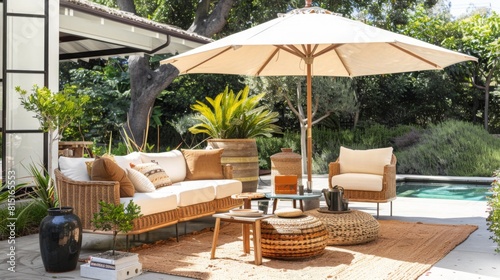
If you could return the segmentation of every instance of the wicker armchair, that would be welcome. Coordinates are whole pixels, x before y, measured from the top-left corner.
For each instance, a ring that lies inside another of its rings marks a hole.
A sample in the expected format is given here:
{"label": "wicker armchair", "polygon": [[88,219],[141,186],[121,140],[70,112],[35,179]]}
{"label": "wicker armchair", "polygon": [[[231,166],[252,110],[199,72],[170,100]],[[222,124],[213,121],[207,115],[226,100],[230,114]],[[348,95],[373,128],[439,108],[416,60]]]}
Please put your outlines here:
{"label": "wicker armchair", "polygon": [[[358,187],[363,181],[364,177],[369,176],[377,176],[372,174],[365,174],[353,172],[347,173],[342,172],[340,156],[336,161],[329,164],[329,186],[338,185],[342,186],[344,189],[344,196],[350,200],[348,201],[365,202],[373,202],[377,203],[377,219],[379,216],[379,203],[385,203],[390,202],[390,214],[392,217],[392,201],[396,199],[396,166],[397,160],[396,155],[392,154],[392,148],[391,151],[390,164],[384,165],[382,174],[378,175],[381,176],[381,190],[379,185],[377,191],[371,190],[365,190]],[[359,157],[358,161],[363,161],[367,158]],[[341,180],[339,175],[344,175]],[[365,162],[359,164],[367,164]],[[358,184],[358,186],[354,186],[354,184]]]}

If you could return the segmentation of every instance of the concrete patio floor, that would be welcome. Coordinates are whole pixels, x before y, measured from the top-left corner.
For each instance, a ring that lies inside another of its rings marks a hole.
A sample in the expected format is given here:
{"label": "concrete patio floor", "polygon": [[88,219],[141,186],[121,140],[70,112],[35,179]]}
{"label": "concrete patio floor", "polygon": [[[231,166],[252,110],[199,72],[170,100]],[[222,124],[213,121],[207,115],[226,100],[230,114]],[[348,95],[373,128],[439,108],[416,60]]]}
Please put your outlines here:
{"label": "concrete patio floor", "polygon": [[[389,217],[390,209],[389,204],[380,204],[380,219],[394,219],[413,222],[451,224],[472,224],[478,226],[478,230],[472,233],[467,240],[458,246],[418,279],[500,279],[500,254],[495,252],[496,244],[489,238],[492,234],[487,229],[486,219],[487,215],[487,203],[482,201],[448,200],[398,197],[393,203],[393,216]],[[81,279],[79,265],[74,271],[62,273],[49,273],[45,272],[39,252],[38,235],[32,235],[15,239],[16,268],[14,272],[9,271],[8,255],[10,244],[5,241],[0,242],[0,279]],[[110,248],[111,236],[85,233],[80,258],[85,258],[96,252],[101,252]],[[158,240],[175,237],[175,226],[166,228],[143,234],[132,243],[133,246]],[[179,224],[179,232],[199,230],[208,227],[214,227],[214,218],[207,217],[185,223]],[[174,276],[149,272],[145,272],[134,279],[149,280],[170,279],[189,279]],[[376,203],[358,203],[350,202],[350,208],[360,210],[376,216]],[[327,187],[327,176],[313,176],[313,192],[320,192],[322,188]],[[259,191],[269,192],[270,176],[262,176],[260,182]],[[280,202],[278,207],[290,207],[292,203],[288,201]],[[119,246],[124,248],[125,240],[122,236],[119,240]],[[253,201],[252,207],[257,209],[257,202]],[[321,206],[325,206],[325,202],[321,201]]]}

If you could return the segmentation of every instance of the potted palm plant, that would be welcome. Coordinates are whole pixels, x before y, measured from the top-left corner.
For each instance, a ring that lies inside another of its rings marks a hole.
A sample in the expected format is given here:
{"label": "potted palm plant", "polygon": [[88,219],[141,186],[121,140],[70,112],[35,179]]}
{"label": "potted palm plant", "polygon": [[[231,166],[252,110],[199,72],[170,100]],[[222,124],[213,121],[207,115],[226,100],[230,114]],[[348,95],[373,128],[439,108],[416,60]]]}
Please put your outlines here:
{"label": "potted palm plant", "polygon": [[222,163],[230,163],[235,167],[233,173],[234,178],[243,182],[243,192],[255,192],[257,188],[259,167],[257,147],[255,138],[260,136],[271,137],[273,133],[281,133],[280,127],[275,124],[278,120],[278,113],[270,111],[267,107],[259,104],[266,93],[249,96],[249,87],[245,85],[245,88],[236,94],[227,87],[213,99],[207,96],[208,105],[198,100],[191,108],[198,113],[194,119],[200,122],[189,128],[189,131],[194,134],[203,133],[209,135],[208,145],[214,148],[223,148]]}

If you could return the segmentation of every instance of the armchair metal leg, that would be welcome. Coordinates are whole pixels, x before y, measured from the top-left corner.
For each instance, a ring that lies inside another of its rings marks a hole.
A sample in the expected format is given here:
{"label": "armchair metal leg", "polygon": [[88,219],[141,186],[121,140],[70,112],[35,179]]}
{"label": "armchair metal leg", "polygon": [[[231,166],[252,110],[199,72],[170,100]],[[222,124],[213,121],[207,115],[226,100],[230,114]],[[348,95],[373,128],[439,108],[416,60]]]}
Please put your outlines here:
{"label": "armchair metal leg", "polygon": [[390,201],[390,216],[394,215],[391,213],[393,213],[392,209],[393,203],[394,202]]}
{"label": "armchair metal leg", "polygon": [[377,203],[377,216],[376,216],[378,220],[379,216],[379,203]]}

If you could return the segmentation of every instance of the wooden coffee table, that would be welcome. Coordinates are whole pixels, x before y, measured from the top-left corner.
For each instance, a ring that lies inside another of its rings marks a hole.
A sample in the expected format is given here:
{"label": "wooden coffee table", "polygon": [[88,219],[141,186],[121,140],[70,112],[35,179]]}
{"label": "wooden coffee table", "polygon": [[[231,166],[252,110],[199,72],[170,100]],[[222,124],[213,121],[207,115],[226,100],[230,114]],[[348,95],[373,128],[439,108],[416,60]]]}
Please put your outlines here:
{"label": "wooden coffee table", "polygon": [[274,215],[266,215],[255,217],[249,217],[231,216],[226,213],[213,214],[216,219],[212,245],[211,252],[211,259],[215,259],[215,253],[217,245],[218,237],[220,229],[220,222],[238,223],[242,224],[243,245],[243,249],[244,253],[249,254],[250,252],[250,226],[252,226],[254,251],[255,265],[262,265],[261,233],[261,221],[268,218]]}

